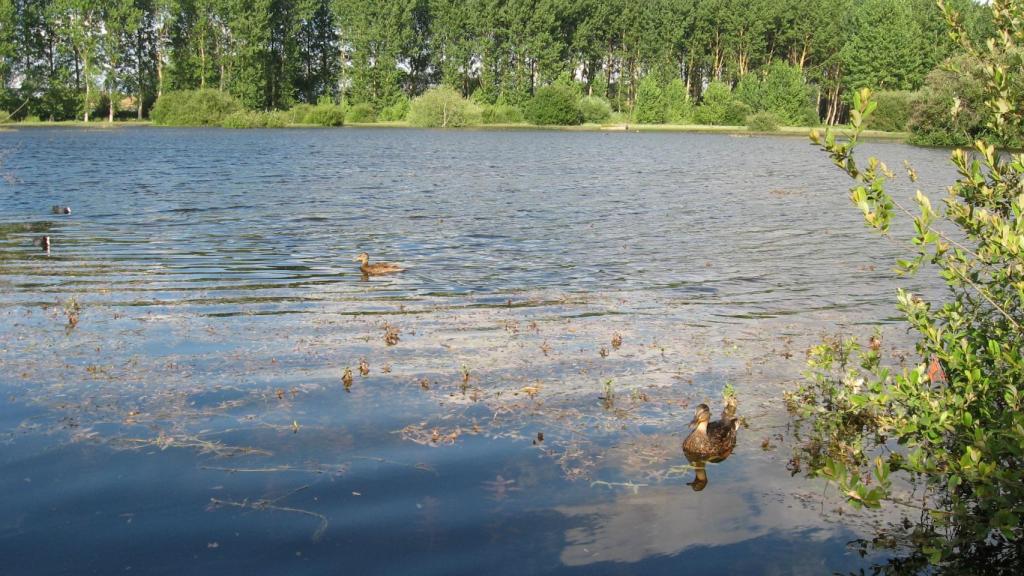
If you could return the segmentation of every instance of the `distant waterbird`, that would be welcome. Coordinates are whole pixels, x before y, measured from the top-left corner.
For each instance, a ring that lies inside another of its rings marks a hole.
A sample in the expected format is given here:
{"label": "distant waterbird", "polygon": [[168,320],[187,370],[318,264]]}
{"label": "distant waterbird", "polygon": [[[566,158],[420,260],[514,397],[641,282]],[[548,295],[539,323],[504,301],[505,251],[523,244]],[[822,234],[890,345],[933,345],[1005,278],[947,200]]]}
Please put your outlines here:
{"label": "distant waterbird", "polygon": [[51,241],[49,236],[43,236],[34,240],[33,244],[40,247],[44,252],[49,253],[51,246]]}
{"label": "distant waterbird", "polygon": [[368,253],[362,252],[352,260],[360,262],[360,271],[365,276],[380,275],[401,272],[405,269],[395,263],[382,262],[370,264]]}
{"label": "distant waterbird", "polygon": [[72,211],[70,206],[60,205],[54,205],[50,208],[53,214],[57,214],[70,215]]}

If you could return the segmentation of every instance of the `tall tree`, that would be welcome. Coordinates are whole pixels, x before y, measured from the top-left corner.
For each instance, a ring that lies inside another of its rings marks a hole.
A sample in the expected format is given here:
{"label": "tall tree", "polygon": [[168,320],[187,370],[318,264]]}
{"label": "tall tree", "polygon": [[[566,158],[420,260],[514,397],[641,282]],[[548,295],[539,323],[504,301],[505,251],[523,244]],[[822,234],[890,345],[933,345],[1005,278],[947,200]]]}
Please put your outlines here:
{"label": "tall tree", "polygon": [[[854,89],[865,88],[900,90],[914,89],[920,86],[928,69],[927,54],[928,50],[920,25],[909,4],[901,0],[864,0],[853,10],[846,26],[854,32],[842,48],[841,55],[847,86]],[[932,38],[929,42],[939,40]]]}
{"label": "tall tree", "polygon": [[294,83],[298,99],[308,103],[316,103],[321,96],[337,97],[337,79],[340,63],[340,46],[333,13],[330,8],[330,0],[303,0],[297,3],[296,27],[297,31],[296,44],[298,63],[295,67],[295,76]]}
{"label": "tall tree", "polygon": [[102,15],[102,3],[98,0],[56,0],[50,4],[51,15],[58,31],[70,47],[73,52],[79,74],[76,83],[85,90],[81,108],[84,122],[89,122],[91,112],[96,105],[94,89],[100,67],[102,67],[100,46],[104,33]]}

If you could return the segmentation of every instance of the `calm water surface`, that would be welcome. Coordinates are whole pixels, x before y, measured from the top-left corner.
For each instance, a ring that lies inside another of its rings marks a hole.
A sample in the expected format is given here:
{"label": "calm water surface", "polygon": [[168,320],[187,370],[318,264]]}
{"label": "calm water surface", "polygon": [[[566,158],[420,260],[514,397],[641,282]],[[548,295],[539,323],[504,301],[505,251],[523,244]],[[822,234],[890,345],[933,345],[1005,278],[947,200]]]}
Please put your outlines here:
{"label": "calm water surface", "polygon": [[[4,574],[388,573],[393,574],[675,574],[716,568],[725,573],[812,574],[855,570],[872,564],[846,545],[885,519],[837,513],[838,503],[821,485],[786,471],[793,441],[780,395],[799,381],[806,348],[827,334],[869,334],[871,324],[887,323],[887,346],[905,350],[911,343],[894,319],[892,265],[899,244],[871,237],[846,199],[847,183],[825,157],[800,138],[737,138],[724,135],[376,130],[138,130],[29,129],[0,133],[0,405],[0,551]],[[736,387],[746,425],[732,457],[708,468],[709,483],[700,491],[679,447],[696,404],[708,401],[717,413],[724,384]],[[944,152],[877,143],[867,147],[895,167],[909,158],[934,194],[953,177]],[[360,251],[409,267],[402,275],[363,281],[351,258]],[[49,256],[32,245],[44,233],[54,240]],[[70,217],[49,214],[53,203],[73,206]]]}

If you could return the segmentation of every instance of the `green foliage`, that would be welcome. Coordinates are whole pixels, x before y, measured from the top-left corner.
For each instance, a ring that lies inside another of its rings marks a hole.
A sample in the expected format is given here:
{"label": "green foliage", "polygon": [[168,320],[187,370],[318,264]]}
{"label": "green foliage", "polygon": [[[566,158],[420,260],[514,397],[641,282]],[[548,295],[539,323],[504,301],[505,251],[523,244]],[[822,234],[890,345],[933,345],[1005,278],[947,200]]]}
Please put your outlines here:
{"label": "green foliage", "polygon": [[584,94],[584,86],[580,83],[575,81],[570,73],[566,72],[562,72],[552,84],[563,87],[571,91],[577,99],[582,98]]}
{"label": "green foliage", "polygon": [[685,124],[692,121],[694,112],[693,107],[693,103],[681,79],[675,78],[666,87],[664,93],[667,109],[666,120],[671,123],[678,124]]}
{"label": "green foliage", "polygon": [[463,97],[458,91],[446,86],[442,86],[429,90],[411,102],[408,120],[413,126],[426,127],[453,128],[479,124],[481,120],[481,112],[479,106]]}
{"label": "green foliage", "polygon": [[410,100],[403,95],[397,99],[397,101],[391,105],[382,109],[378,116],[378,120],[388,122],[403,121],[407,116],[410,109]]}
{"label": "green foliage", "polygon": [[344,126],[346,116],[346,111],[343,106],[329,103],[320,103],[315,106],[310,108],[301,121],[301,123],[332,127]]}
{"label": "green foliage", "polygon": [[665,122],[667,114],[667,106],[664,94],[656,79],[653,75],[648,75],[639,84],[633,115],[636,122],[646,124],[660,124]]}
{"label": "green foliage", "polygon": [[493,105],[485,105],[481,107],[481,120],[483,124],[515,124],[524,122],[524,116],[521,110],[517,107],[505,104],[495,104]]}
{"label": "green foliage", "polygon": [[225,128],[236,129],[269,128],[282,128],[286,126],[290,120],[290,116],[287,112],[273,111],[250,111],[240,110],[225,117],[221,126]]}
{"label": "green foliage", "polygon": [[947,42],[946,38],[928,38],[922,33],[921,24],[915,16],[911,3],[901,0],[864,0],[857,4],[850,16],[849,22],[852,35],[842,48],[839,56],[843,65],[847,85],[855,89],[866,87],[874,89],[897,90],[916,89],[922,82],[926,73],[938,62],[927,58],[929,43]]}
{"label": "green foliage", "polygon": [[772,112],[758,112],[747,117],[746,124],[749,130],[761,132],[772,132],[777,131],[781,123],[781,119]]}
{"label": "green foliage", "polygon": [[610,103],[605,98],[598,96],[588,96],[580,99],[579,103],[579,107],[583,116],[583,122],[599,124],[608,121],[611,116],[612,111]]}
{"label": "green foliage", "polygon": [[[984,137],[1010,147],[1019,147],[1024,140],[1019,130],[1008,130],[1001,137],[991,133],[987,124],[986,111],[985,72],[983,63],[975,56],[963,55],[950,59],[928,75],[924,86],[911,102],[910,120],[908,126],[911,133],[910,141],[915,144],[933,146],[963,146],[971,144],[975,139]],[[1020,58],[1018,51],[1014,50],[999,57],[1001,66],[1013,66],[1013,60]],[[1017,84],[1017,90],[1022,78],[1011,78],[1010,82]]]}
{"label": "green foliage", "polygon": [[[906,210],[914,233],[907,258],[896,263],[903,274],[934,273],[948,287],[945,301],[932,302],[901,288],[896,305],[918,337],[915,364],[911,369],[883,366],[876,356],[881,348],[876,336],[864,353],[852,342],[826,344],[812,355],[812,382],[790,398],[812,429],[810,470],[834,481],[853,505],[877,506],[888,500],[926,508],[911,544],[918,555],[957,572],[984,569],[1012,573],[1024,560],[1021,546],[1024,510],[1024,355],[1024,198],[1019,184],[1024,176],[1024,155],[1004,153],[984,138],[978,138],[970,152],[957,148],[951,157],[958,176],[938,210],[921,190],[915,194],[916,214]],[[952,34],[981,65],[985,125],[994,139],[1006,141],[1021,130],[1022,118],[1014,104],[1024,99],[1016,40],[1023,38],[1024,4],[995,0],[991,4],[1000,35],[981,48],[971,43],[967,31],[955,26]],[[855,157],[861,133],[877,106],[867,89],[855,94],[851,114],[852,136],[841,142],[830,132],[811,136],[855,182],[850,196],[869,226],[885,234],[902,207],[886,190],[897,175],[874,156],[862,162]],[[928,493],[913,503],[888,480],[889,473],[924,480]],[[906,177],[915,183],[918,174],[907,164]],[[903,448],[890,454],[893,439]],[[863,479],[875,476],[871,488]]]}
{"label": "green foliage", "polygon": [[534,97],[527,102],[525,110],[525,116],[528,121],[537,125],[577,125],[583,122],[583,116],[580,110],[576,93],[572,90],[562,85],[550,85],[538,89]]}
{"label": "green foliage", "polygon": [[874,101],[878,103],[878,107],[866,122],[867,129],[897,132],[906,130],[910,118],[911,104],[915,94],[907,91],[883,91],[875,94]]}
{"label": "green foliage", "polygon": [[[285,109],[297,102],[313,104],[323,97],[372,104],[383,118],[400,118],[400,102],[440,82],[481,103],[523,106],[539,87],[554,82],[580,88],[572,79],[576,70],[585,70],[589,85],[584,94],[608,98],[616,110],[631,107],[644,77],[654,76],[666,92],[671,77],[694,78],[694,88],[707,78],[732,83],[772,62],[789,62],[822,91],[823,107],[832,111],[847,87],[863,84],[891,89],[915,87],[934,64],[951,55],[953,48],[932,0],[750,0],[677,0],[624,3],[619,0],[554,1],[505,0],[501,2],[432,0],[252,0],[116,0],[0,1],[0,107],[13,111],[26,99],[29,107],[20,113],[62,120],[95,108],[100,93],[127,94],[147,105],[168,91],[213,88],[229,92],[250,109]],[[971,0],[949,0],[961,11],[975,38],[992,28],[986,7]],[[669,111],[667,117],[676,123],[689,116],[686,110]]]}
{"label": "green foliage", "polygon": [[300,103],[295,105],[287,111],[289,119],[289,123],[294,124],[303,124],[307,123],[307,118],[314,107],[313,105],[306,103]]}
{"label": "green foliage", "polygon": [[173,126],[213,126],[220,125],[227,116],[242,109],[241,102],[226,93],[211,89],[201,90],[173,91],[164,93],[158,100],[151,111],[151,118],[155,124]]}
{"label": "green foliage", "polygon": [[605,98],[607,97],[609,85],[607,74],[601,69],[593,78],[590,83],[590,95]]}
{"label": "green foliage", "polygon": [[376,111],[372,104],[367,102],[363,102],[350,106],[345,114],[345,123],[372,123],[376,121]]}
{"label": "green foliage", "polygon": [[746,104],[755,112],[769,112],[776,116],[782,124],[796,126],[817,124],[817,117],[811,88],[806,82],[800,70],[784,62],[776,61],[761,74],[749,74],[741,80],[734,93],[737,98]]}
{"label": "green foliage", "polygon": [[712,82],[705,90],[701,104],[694,111],[694,119],[698,124],[727,125],[739,126],[744,124],[746,119],[751,113],[750,107],[734,97],[730,88],[727,84],[720,82]]}

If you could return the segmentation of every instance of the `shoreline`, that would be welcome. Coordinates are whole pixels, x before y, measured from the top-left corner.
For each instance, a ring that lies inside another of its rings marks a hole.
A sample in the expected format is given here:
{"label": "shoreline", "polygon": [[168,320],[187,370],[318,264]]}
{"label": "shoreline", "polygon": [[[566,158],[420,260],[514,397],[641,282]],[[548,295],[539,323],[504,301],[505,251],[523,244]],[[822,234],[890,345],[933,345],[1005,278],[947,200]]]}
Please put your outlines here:
{"label": "shoreline", "polygon": [[[543,126],[524,123],[478,125],[455,128],[420,128],[403,121],[395,122],[349,123],[337,128],[423,129],[461,131],[558,131],[581,132],[654,132],[709,133],[739,136],[793,136],[806,137],[814,128],[822,131],[823,127],[781,127],[775,131],[758,131],[739,126],[683,124],[585,124],[574,126]],[[102,120],[93,122],[73,121],[53,121],[0,124],[0,131],[5,132],[36,128],[75,128],[91,130],[109,130],[136,127],[171,128],[218,128],[218,126],[158,126],[149,121],[116,121],[112,123]],[[866,130],[861,133],[862,138],[906,142],[910,132],[893,132]],[[331,127],[303,124],[290,124],[282,129],[327,129]],[[853,130],[844,126],[832,126],[832,130],[838,135],[845,136]]]}

